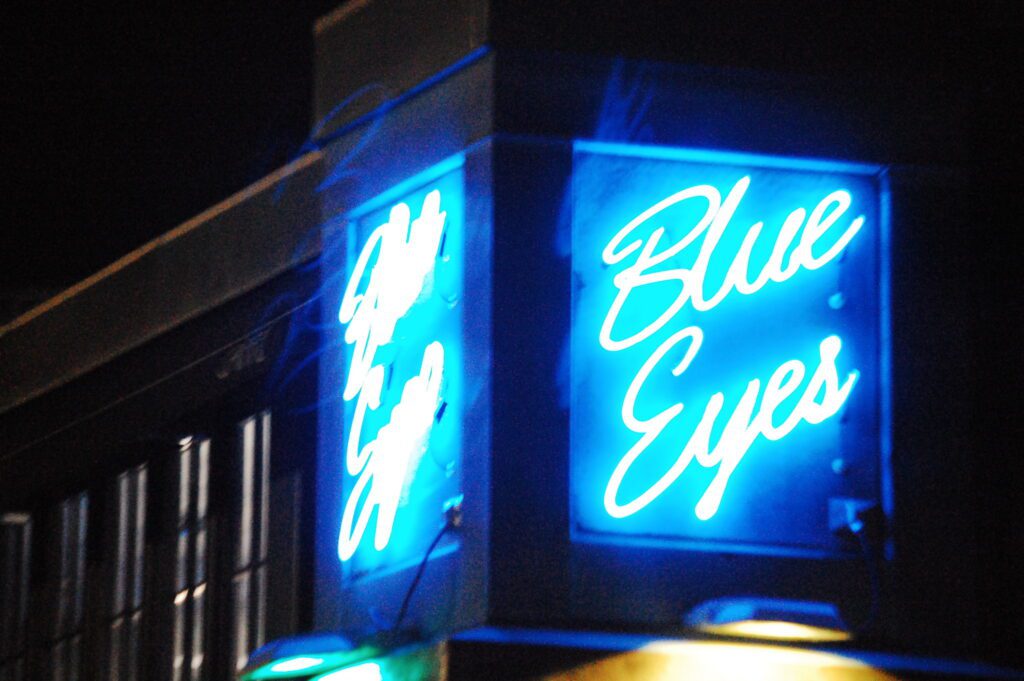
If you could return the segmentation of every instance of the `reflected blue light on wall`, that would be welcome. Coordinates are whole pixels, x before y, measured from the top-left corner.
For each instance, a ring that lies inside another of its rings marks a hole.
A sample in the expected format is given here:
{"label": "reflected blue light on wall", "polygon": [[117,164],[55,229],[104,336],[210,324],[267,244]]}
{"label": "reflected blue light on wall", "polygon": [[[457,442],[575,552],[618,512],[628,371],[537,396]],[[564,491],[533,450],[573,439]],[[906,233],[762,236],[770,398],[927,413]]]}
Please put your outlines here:
{"label": "reflected blue light on wall", "polygon": [[[348,214],[346,285],[338,304],[337,330],[345,345],[345,375],[338,376],[337,388],[344,400],[344,440],[335,444],[342,450],[342,505],[337,527],[338,553],[348,580],[378,576],[419,563],[444,521],[444,502],[461,493],[462,384],[463,206],[462,156],[448,160],[400,184]],[[458,539],[449,534],[432,555],[439,556],[457,549]]]}
{"label": "reflected blue light on wall", "polygon": [[[702,151],[578,142],[573,149],[573,291],[571,414],[571,472],[573,535],[575,540],[728,545],[754,550],[831,552],[838,548],[828,526],[828,499],[836,496],[881,502],[881,415],[883,389],[880,286],[883,237],[880,169],[864,165]],[[845,475],[837,475],[834,460],[843,458]]]}

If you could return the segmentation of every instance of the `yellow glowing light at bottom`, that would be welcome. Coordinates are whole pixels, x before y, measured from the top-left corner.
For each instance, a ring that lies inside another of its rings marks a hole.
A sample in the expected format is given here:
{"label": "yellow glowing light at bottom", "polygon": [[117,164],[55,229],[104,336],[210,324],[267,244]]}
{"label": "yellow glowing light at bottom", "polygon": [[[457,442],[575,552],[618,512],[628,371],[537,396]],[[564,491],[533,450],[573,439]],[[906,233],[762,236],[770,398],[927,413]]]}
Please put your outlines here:
{"label": "yellow glowing light at bottom", "polygon": [[703,681],[847,681],[897,681],[895,677],[862,661],[823,651],[759,644],[689,641],[657,641],[636,650],[609,656],[576,668],[545,677],[545,681],[605,681],[609,679],[627,678],[633,681],[675,681],[679,679],[699,679]]}
{"label": "yellow glowing light at bottom", "polygon": [[833,681],[896,681],[894,677],[861,661],[830,652],[757,644],[706,642],[654,642],[633,653],[623,654],[625,665],[635,673],[629,677],[637,681],[667,681],[671,679],[698,678],[704,681],[723,681],[741,679],[748,681],[816,681],[822,679]]}
{"label": "yellow glowing light at bottom", "polygon": [[729,623],[704,625],[700,627],[701,631],[711,634],[739,637],[787,641],[826,642],[836,642],[850,640],[851,636],[849,632],[834,629],[791,622],[779,621],[745,620]]}

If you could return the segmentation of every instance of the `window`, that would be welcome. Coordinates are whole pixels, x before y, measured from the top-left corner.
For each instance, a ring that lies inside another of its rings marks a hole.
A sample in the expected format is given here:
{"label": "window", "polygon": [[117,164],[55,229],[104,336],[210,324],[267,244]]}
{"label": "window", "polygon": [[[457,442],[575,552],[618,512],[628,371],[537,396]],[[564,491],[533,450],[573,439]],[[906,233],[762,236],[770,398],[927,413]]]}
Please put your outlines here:
{"label": "window", "polygon": [[190,437],[181,440],[179,446],[177,525],[173,635],[172,681],[198,681],[204,678],[206,662],[206,631],[205,622],[208,583],[207,558],[209,550],[208,508],[209,502],[210,440]]}
{"label": "window", "polygon": [[61,502],[58,509],[59,537],[59,553],[56,564],[57,579],[56,606],[49,648],[51,678],[55,681],[79,681],[82,677],[82,662],[83,604],[85,593],[85,558],[88,504],[88,495],[83,492]]}
{"label": "window", "polygon": [[0,681],[22,681],[27,678],[25,670],[25,658],[26,652],[25,629],[28,599],[31,534],[31,520],[29,515],[9,513],[0,516]]}
{"label": "window", "polygon": [[270,473],[271,432],[271,416],[268,410],[241,421],[238,425],[237,469],[240,474],[235,477],[237,492],[234,514],[237,526],[232,576],[233,660],[234,672],[244,668],[249,652],[265,643]]}
{"label": "window", "polygon": [[113,681],[134,681],[140,677],[140,654],[142,634],[147,486],[147,467],[143,464],[119,475],[113,487],[113,512],[108,520],[110,543],[106,554],[110,557],[108,579],[109,608],[105,623],[105,630],[107,646],[104,678]]}

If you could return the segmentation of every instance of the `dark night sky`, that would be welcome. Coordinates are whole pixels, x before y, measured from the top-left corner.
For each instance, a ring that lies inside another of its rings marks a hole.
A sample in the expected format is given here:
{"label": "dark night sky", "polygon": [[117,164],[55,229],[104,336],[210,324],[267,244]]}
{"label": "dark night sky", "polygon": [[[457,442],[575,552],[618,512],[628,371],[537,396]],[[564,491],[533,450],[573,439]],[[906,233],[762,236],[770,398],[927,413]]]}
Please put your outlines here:
{"label": "dark night sky", "polygon": [[301,0],[284,3],[195,3],[158,8],[143,2],[118,10],[100,7],[60,12],[40,6],[3,22],[3,153],[7,174],[0,246],[0,314],[25,305],[18,300],[66,287],[283,164],[299,149],[309,128],[314,20],[338,4],[337,0]]}
{"label": "dark night sky", "polygon": [[[340,4],[340,0],[295,0],[281,3],[177,3],[173,9],[140,2],[128,9],[93,8],[59,12],[40,3],[22,14],[8,9],[2,28],[4,126],[0,139],[8,178],[3,205],[0,245],[0,320],[27,306],[27,299],[51,293],[82,278],[285,163],[298,150],[310,126],[313,20]],[[975,102],[973,131],[979,137],[977,160],[1008,163],[1005,135],[1020,137],[1012,96],[1001,91],[1014,90],[1023,3],[996,0],[966,4],[880,4],[878,13],[837,3],[808,3],[834,19],[858,24],[845,37],[817,31],[810,20],[784,45],[775,47],[770,35],[748,50],[756,63],[785,47],[797,62],[788,66],[833,69],[837,64],[813,62],[818,52],[864,60],[864,51],[878,51],[875,59],[899,70],[909,65],[893,55],[910,54],[923,64],[909,66],[926,77],[974,80],[985,101]],[[735,23],[714,5],[695,2],[684,7],[706,13],[725,32]],[[758,2],[734,2],[749,11],[737,13],[757,22],[769,20],[777,11]],[[817,50],[817,41],[848,40],[849,49]],[[703,39],[714,49],[714,35]]]}

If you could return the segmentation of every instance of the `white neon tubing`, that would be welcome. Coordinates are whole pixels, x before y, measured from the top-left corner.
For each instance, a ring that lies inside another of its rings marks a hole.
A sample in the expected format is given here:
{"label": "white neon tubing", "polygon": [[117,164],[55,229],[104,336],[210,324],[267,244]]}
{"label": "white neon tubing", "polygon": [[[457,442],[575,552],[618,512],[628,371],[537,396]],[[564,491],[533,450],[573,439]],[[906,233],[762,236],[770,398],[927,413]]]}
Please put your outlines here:
{"label": "white neon tubing", "polygon": [[[387,222],[374,229],[358,257],[344,293],[338,315],[339,322],[346,325],[345,341],[354,348],[342,399],[355,402],[344,459],[346,473],[356,479],[344,506],[338,542],[338,557],[345,562],[353,556],[367,531],[373,511],[377,511],[373,547],[382,551],[390,541],[398,508],[407,487],[409,476],[426,450],[436,411],[439,406],[444,367],[444,348],[436,340],[425,347],[419,373],[405,382],[400,399],[391,412],[389,421],[367,442],[362,442],[366,414],[380,408],[385,374],[384,366],[375,362],[377,349],[391,342],[397,322],[428,292],[447,213],[440,211],[441,192],[434,190],[425,196],[419,217],[410,223],[410,208],[402,202],[392,208]],[[373,254],[377,256],[371,269],[367,273]]]}
{"label": "white neon tubing", "polygon": [[[419,217],[410,224],[410,211],[406,204],[400,203],[391,209],[388,222],[374,229],[359,255],[344,293],[338,316],[340,323],[346,325],[345,342],[354,346],[353,357],[343,396],[348,401],[355,396],[372,366],[376,349],[391,341],[396,323],[406,314],[423,292],[428,276],[433,270],[447,213],[440,211],[440,191],[434,190],[425,197]],[[366,269],[374,252],[378,255],[375,263],[367,278]],[[359,287],[365,281],[364,289],[360,294]]]}
{"label": "white neon tubing", "polygon": [[[801,269],[816,270],[838,257],[863,226],[864,216],[854,218],[825,253],[815,256],[813,250],[816,243],[833,228],[850,207],[852,199],[846,190],[832,191],[809,212],[798,206],[784,221],[769,258],[762,270],[752,280],[749,272],[751,251],[764,226],[764,222],[756,222],[748,229],[727,271],[720,288],[708,297],[704,289],[708,267],[724,233],[749,187],[750,177],[742,177],[732,188],[723,201],[715,186],[697,185],[673,194],[640,213],[615,234],[602,251],[602,260],[608,265],[619,264],[635,253],[636,259],[615,275],[613,281],[618,292],[603,321],[599,338],[602,347],[610,351],[620,351],[642,342],[663,328],[688,302],[696,312],[706,312],[718,306],[733,290],[745,295],[756,293],[771,281],[781,283],[792,277]],[[679,283],[679,293],[653,322],[623,338],[613,338],[613,331],[620,312],[632,293],[644,286],[674,281]],[[704,215],[677,242],[658,249],[667,230],[653,220],[669,207],[694,198],[708,203]],[[657,268],[664,263],[699,241],[699,250],[691,268]],[[637,239],[622,247],[623,241],[644,226],[653,227],[646,239]],[[782,262],[799,233],[799,238],[789,257],[789,263]]]}
{"label": "white neon tubing", "polygon": [[[695,359],[703,341],[703,332],[692,325],[671,336],[652,353],[633,379],[623,401],[621,417],[625,427],[641,436],[617,464],[605,489],[604,506],[611,517],[622,518],[635,514],[663,494],[680,476],[693,461],[705,468],[717,468],[714,478],[696,506],[695,513],[700,520],[708,520],[716,514],[731,476],[749,449],[760,435],[769,440],[781,440],[802,422],[817,424],[839,412],[857,382],[858,372],[849,372],[841,386],[835,363],[841,348],[839,336],[829,336],[819,343],[819,361],[796,405],[779,426],[774,425],[775,411],[783,401],[795,393],[806,375],[806,366],[798,360],[790,360],[779,366],[761,389],[761,381],[752,378],[729,418],[718,441],[713,448],[710,442],[711,431],[724,406],[724,396],[720,391],[710,397],[698,424],[669,469],[641,494],[624,504],[619,501],[619,490],[623,480],[640,457],[659,437],[668,424],[682,413],[684,405],[677,402],[647,420],[635,415],[637,396],[658,364],[670,350],[688,340],[685,356],[671,371],[674,376],[680,377]],[[824,393],[819,403],[816,398],[823,389]]]}

